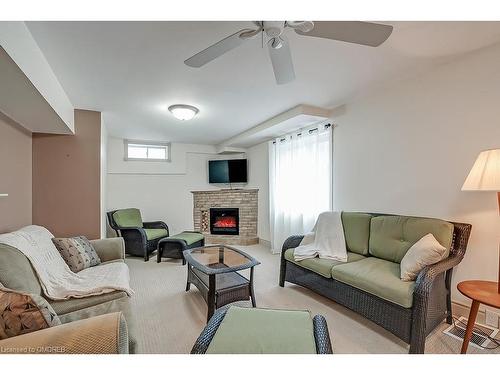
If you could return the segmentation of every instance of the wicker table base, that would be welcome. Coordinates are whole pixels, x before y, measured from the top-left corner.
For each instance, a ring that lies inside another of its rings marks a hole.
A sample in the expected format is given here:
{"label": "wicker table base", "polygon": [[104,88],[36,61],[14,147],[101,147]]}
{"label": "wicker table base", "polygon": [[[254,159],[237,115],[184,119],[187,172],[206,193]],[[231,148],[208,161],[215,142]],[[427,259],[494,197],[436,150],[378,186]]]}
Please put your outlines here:
{"label": "wicker table base", "polygon": [[188,263],[188,274],[186,288],[188,292],[190,288],[190,284],[194,284],[201,293],[208,305],[207,318],[207,323],[216,309],[233,302],[240,301],[251,300],[253,308],[256,304],[253,288],[253,266],[250,271],[250,280],[249,280],[237,272],[232,272],[220,274],[216,274],[208,275],[198,270]]}
{"label": "wicker table base", "polygon": [[[215,309],[233,302],[251,299],[253,308],[256,306],[253,286],[254,266],[261,264],[257,260],[240,250],[226,245],[212,245],[186,250],[182,253],[187,262],[188,268],[186,290],[187,292],[190,288],[191,283],[195,285],[201,293],[208,306],[207,323],[214,313]],[[250,269],[250,276],[248,280],[238,272],[246,269]]]}

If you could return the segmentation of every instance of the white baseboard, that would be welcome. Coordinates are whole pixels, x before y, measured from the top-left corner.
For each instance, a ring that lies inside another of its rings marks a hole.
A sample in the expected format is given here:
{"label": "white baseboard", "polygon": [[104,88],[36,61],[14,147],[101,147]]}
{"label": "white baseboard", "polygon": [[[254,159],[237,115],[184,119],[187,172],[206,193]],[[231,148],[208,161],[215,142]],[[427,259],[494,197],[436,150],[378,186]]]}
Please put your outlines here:
{"label": "white baseboard", "polygon": [[[462,303],[458,302],[452,301],[452,311],[454,316],[458,317],[463,316],[467,318],[468,318],[470,311],[470,306],[468,306]],[[476,321],[477,322],[481,324],[485,324],[486,319],[486,315],[484,311],[479,310]]]}
{"label": "white baseboard", "polygon": [[262,245],[270,248],[271,246],[271,242],[267,240],[265,240],[261,238],[259,238],[259,244],[261,244]]}

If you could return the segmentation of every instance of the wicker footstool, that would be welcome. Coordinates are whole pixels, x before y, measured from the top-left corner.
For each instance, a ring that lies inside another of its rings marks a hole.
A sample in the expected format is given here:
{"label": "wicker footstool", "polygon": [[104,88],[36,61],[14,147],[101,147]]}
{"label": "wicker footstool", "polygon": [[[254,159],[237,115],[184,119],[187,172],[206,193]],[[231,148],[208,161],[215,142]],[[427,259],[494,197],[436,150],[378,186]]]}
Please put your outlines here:
{"label": "wicker footstool", "polygon": [[183,255],[183,251],[189,249],[204,246],[204,236],[199,232],[188,231],[184,231],[184,232],[165,238],[159,241],[158,245],[157,258],[157,262],[160,263],[162,258],[163,257],[167,258],[182,259],[182,264],[185,266],[186,262]]}
{"label": "wicker footstool", "polygon": [[222,308],[216,311],[202,332],[191,350],[191,354],[332,354],[332,349],[326,321],[322,315],[316,315],[313,319],[308,311],[299,311],[246,308],[232,306]]}

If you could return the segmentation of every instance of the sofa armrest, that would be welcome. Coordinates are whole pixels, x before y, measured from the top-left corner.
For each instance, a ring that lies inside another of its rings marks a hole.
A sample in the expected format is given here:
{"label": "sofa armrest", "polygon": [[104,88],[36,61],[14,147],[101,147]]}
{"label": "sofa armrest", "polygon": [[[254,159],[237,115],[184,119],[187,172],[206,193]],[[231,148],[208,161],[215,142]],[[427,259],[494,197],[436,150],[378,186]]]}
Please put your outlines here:
{"label": "sofa armrest", "polygon": [[76,321],[52,327],[27,334],[0,340],[0,353],[23,354],[129,354],[127,325],[121,312],[116,312]]}
{"label": "sofa armrest", "polygon": [[451,283],[451,270],[461,262],[465,255],[466,250],[472,227],[470,224],[451,222],[454,226],[453,242],[449,257],[433,265],[428,266],[421,270],[417,277],[414,293],[421,296],[427,296],[432,288],[432,285],[436,277],[446,271],[448,280],[447,283]]}
{"label": "sofa armrest", "polygon": [[286,250],[290,249],[291,248],[295,248],[300,245],[301,242],[304,237],[304,235],[292,235],[285,240],[282,247],[281,257],[280,264],[279,285],[282,287],[284,287],[286,272],[286,260],[284,256]]}
{"label": "sofa armrest", "polygon": [[[410,346],[410,353],[424,353],[425,340],[430,330],[435,327],[436,323],[441,317],[443,313],[442,307],[443,299],[446,299],[448,319],[451,321],[451,304],[450,293],[451,273],[453,268],[460,263],[463,258],[464,252],[461,251],[433,265],[428,266],[421,270],[417,277],[413,294],[412,319]],[[444,274],[444,278],[437,277]]]}
{"label": "sofa armrest", "polygon": [[451,256],[432,265],[428,266],[421,270],[417,277],[415,287],[415,292],[421,294],[428,294],[434,280],[438,275],[451,269],[460,263],[463,258],[463,255],[451,255]]}
{"label": "sofa armrest", "polygon": [[143,227],[146,229],[163,229],[167,230],[168,233],[169,231],[168,225],[165,222],[161,221],[153,221],[151,222],[143,222]]}
{"label": "sofa armrest", "polygon": [[125,248],[124,241],[122,237],[115,237],[117,238],[112,238],[93,240],[90,241],[97,253],[102,262],[120,259],[125,259]]}
{"label": "sofa armrest", "polygon": [[285,240],[282,247],[282,253],[284,253],[287,249],[294,248],[298,247],[304,237],[304,235],[292,235]]}

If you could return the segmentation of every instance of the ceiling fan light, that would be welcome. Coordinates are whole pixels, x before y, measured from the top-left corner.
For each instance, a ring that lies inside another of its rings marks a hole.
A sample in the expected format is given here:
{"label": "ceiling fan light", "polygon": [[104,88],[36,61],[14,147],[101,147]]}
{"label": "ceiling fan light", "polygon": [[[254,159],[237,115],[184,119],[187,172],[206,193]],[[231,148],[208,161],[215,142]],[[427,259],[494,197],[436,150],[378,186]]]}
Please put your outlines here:
{"label": "ceiling fan light", "polygon": [[182,104],[175,104],[177,105],[172,105],[167,108],[171,112],[174,117],[182,121],[187,121],[192,119],[196,116],[199,111],[196,107],[188,105]]}

